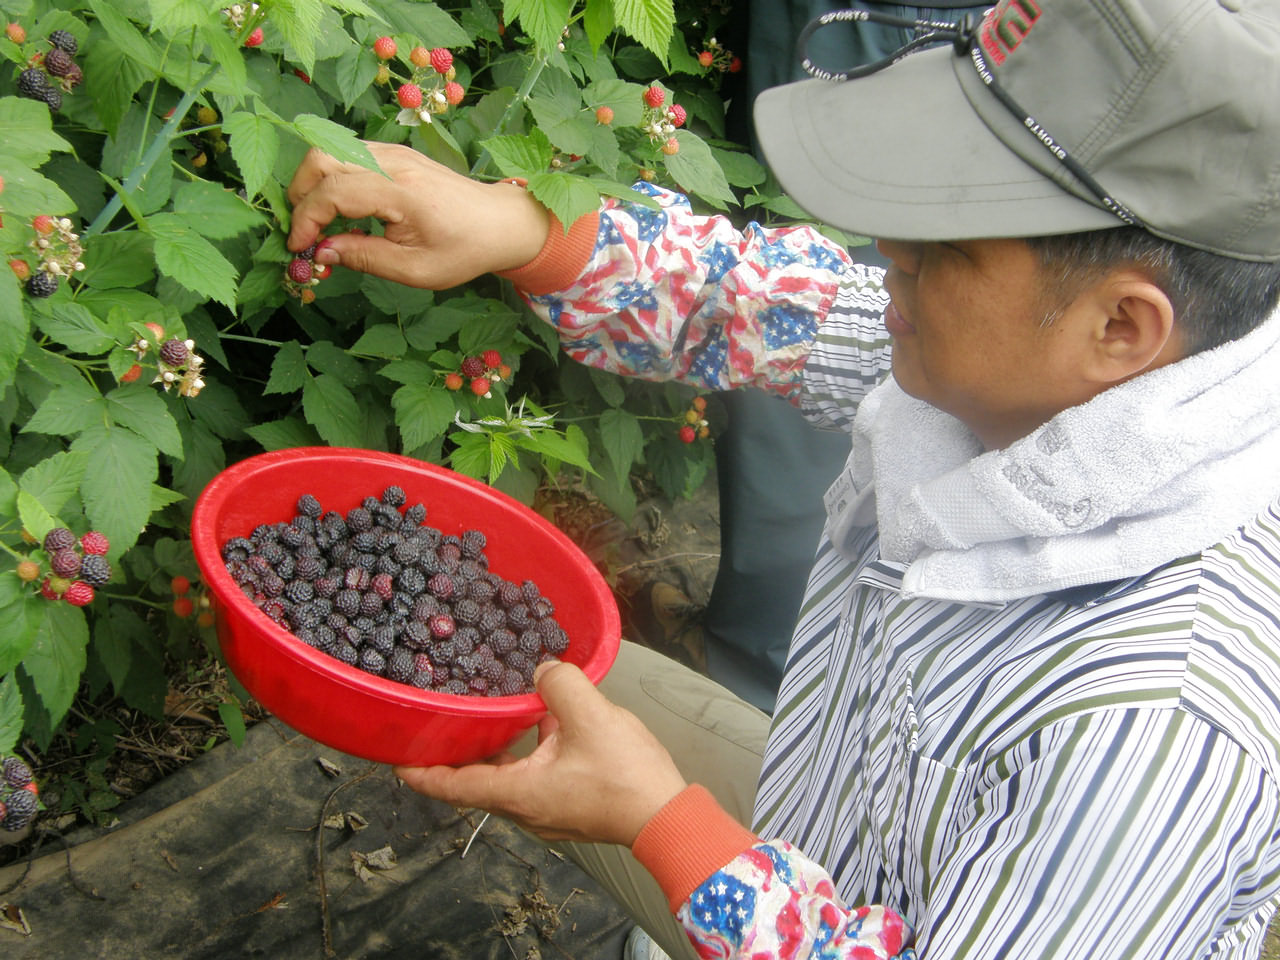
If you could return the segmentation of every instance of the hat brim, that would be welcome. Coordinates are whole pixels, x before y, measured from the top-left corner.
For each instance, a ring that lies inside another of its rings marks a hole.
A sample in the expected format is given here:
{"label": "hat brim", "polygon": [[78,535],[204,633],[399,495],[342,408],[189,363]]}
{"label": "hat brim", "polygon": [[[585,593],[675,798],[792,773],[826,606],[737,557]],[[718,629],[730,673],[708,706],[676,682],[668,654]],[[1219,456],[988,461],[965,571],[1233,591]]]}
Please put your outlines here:
{"label": "hat brim", "polygon": [[[839,228],[869,236],[911,240],[950,240],[1048,235],[1120,226],[1116,216],[1070,193],[1014,153],[978,114],[963,88],[958,71],[974,69],[947,46],[914,54],[870,76],[848,81],[809,80],[764,90],[754,104],[756,133],[767,162],[788,195],[815,218]],[[988,114],[1005,137],[1033,135],[995,102]],[[975,96],[993,96],[976,82]]]}

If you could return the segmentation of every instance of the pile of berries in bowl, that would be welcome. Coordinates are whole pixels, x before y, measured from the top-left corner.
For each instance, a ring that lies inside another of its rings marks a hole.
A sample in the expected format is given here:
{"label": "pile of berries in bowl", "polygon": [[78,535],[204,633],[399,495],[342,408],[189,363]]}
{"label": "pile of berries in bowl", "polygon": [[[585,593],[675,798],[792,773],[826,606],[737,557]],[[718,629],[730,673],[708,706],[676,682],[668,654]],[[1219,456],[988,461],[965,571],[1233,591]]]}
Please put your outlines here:
{"label": "pile of berries in bowl", "polygon": [[214,602],[220,645],[229,669],[264,707],[305,735],[347,753],[382,762],[410,764],[463,763],[489,756],[506,746],[546,712],[530,681],[538,663],[552,657],[577,664],[597,683],[618,654],[620,623],[612,593],[592,563],[566,536],[537,513],[488,486],[437,466],[392,454],[341,448],[300,448],[263,454],[232,466],[215,477],[198,499],[192,522],[193,549]]}

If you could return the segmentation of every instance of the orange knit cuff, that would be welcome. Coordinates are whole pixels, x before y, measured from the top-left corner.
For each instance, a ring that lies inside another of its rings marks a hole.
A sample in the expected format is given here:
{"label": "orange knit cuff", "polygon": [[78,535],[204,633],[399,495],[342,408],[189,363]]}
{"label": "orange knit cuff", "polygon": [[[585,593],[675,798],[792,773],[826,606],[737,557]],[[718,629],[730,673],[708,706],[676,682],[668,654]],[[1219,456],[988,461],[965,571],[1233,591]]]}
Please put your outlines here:
{"label": "orange knit cuff", "polygon": [[[534,259],[520,267],[497,273],[510,281],[518,288],[529,295],[542,295],[569,287],[581,274],[594,251],[600,215],[596,212],[577,218],[566,233],[562,222],[548,210],[550,221],[546,240],[542,249]],[[508,181],[524,187],[525,181],[521,178],[513,178]]]}
{"label": "orange knit cuff", "polygon": [[674,797],[642,828],[632,846],[632,854],[654,876],[667,898],[673,915],[699,885],[741,853],[759,842],[758,837],[731,817],[704,787],[694,783]]}

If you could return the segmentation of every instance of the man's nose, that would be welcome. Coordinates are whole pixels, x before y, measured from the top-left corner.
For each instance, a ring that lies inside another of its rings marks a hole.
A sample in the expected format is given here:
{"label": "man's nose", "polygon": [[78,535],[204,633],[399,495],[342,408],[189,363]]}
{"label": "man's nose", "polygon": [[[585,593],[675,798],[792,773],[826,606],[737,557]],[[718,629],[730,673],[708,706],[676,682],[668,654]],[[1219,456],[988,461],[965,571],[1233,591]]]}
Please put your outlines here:
{"label": "man's nose", "polygon": [[877,250],[903,272],[909,274],[915,274],[918,270],[921,257],[922,244],[918,242],[895,240],[881,238],[875,241]]}

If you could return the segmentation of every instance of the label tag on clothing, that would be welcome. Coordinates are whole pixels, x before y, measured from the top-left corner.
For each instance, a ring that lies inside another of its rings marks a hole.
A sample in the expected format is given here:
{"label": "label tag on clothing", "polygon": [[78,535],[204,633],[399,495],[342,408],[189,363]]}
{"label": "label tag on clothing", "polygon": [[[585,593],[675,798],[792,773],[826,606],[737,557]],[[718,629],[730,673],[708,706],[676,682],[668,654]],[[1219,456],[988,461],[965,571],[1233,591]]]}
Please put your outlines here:
{"label": "label tag on clothing", "polygon": [[823,498],[827,516],[833,521],[837,521],[850,505],[857,492],[855,488],[850,470],[846,468],[842,470],[826,491]]}

